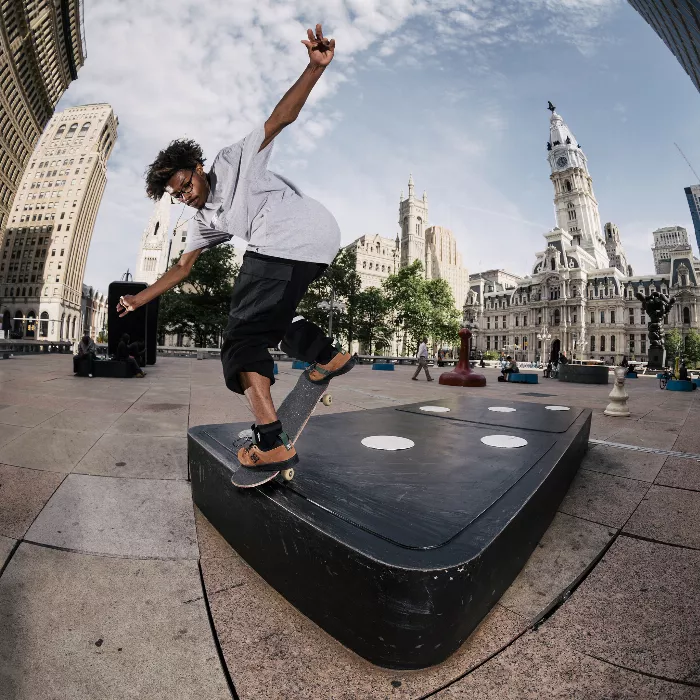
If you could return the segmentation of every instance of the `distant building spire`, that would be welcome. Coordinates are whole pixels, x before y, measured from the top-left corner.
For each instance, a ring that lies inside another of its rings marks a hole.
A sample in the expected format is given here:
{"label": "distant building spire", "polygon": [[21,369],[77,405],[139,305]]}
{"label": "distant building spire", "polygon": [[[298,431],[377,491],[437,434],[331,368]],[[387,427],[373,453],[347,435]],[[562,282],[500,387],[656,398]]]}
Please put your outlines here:
{"label": "distant building spire", "polygon": [[412,173],[409,175],[408,188],[408,194],[409,198],[413,197],[414,195],[414,183]]}

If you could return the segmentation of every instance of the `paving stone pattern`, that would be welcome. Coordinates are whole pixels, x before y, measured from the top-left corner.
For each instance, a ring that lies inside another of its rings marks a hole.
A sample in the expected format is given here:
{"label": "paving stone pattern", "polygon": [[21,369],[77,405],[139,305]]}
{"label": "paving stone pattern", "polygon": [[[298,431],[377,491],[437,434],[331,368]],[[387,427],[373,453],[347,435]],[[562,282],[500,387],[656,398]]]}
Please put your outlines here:
{"label": "paving stone pattern", "polygon": [[[144,380],[91,379],[72,377],[70,356],[14,357],[0,365],[0,696],[15,700],[113,698],[232,698],[234,690],[241,700],[397,698],[562,699],[622,698],[683,700],[700,697],[700,461],[593,444],[554,521],[514,583],[465,644],[446,662],[430,669],[403,673],[375,667],[343,647],[279,596],[236,553],[193,506],[187,477],[186,428],[203,423],[254,420],[245,400],[224,388],[219,361],[160,358]],[[592,439],[700,454],[699,393],[660,392],[657,381],[642,377],[629,385],[631,418],[604,417],[610,387],[566,384],[544,378],[538,391],[496,382],[496,370],[486,369],[487,387],[464,389],[410,381],[413,369],[397,365],[395,373],[372,372],[370,366],[361,366],[332,383],[333,403],[326,411],[349,412],[435,399],[465,391],[484,397],[593,408]],[[278,403],[295,384],[299,372],[283,362],[272,395]]]}

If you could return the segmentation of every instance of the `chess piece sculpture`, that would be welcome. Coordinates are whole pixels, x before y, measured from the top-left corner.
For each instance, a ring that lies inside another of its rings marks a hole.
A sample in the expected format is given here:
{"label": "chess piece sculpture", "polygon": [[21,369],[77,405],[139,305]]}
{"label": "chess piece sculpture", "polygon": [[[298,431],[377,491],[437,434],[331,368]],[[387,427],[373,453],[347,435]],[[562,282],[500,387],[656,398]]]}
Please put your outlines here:
{"label": "chess piece sculpture", "polygon": [[628,400],[629,396],[625,386],[627,367],[616,367],[614,371],[615,379],[612,391],[609,393],[610,402],[604,411],[604,415],[616,417],[629,417],[630,413],[628,405]]}

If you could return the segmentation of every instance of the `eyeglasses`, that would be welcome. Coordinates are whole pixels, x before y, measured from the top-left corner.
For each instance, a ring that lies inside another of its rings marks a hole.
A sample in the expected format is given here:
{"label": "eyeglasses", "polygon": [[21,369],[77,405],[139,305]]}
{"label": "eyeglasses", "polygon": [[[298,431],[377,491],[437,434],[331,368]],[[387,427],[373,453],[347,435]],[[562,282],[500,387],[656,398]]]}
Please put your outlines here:
{"label": "eyeglasses", "polygon": [[171,188],[166,188],[166,190],[173,198],[181,201],[183,197],[191,192],[193,187],[193,182],[194,168],[191,172],[190,177],[187,183],[181,187],[180,191],[178,192],[173,191]]}

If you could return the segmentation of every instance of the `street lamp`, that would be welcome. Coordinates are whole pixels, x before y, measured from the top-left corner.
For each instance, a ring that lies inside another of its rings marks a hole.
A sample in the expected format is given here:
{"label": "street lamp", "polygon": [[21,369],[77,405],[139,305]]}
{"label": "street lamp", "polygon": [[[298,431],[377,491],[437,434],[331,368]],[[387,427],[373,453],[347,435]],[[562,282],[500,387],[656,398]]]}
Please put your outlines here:
{"label": "street lamp", "polygon": [[334,291],[331,289],[330,301],[323,300],[317,304],[317,308],[329,312],[329,322],[328,333],[329,337],[332,337],[333,318],[333,310],[336,309],[341,313],[347,311],[347,305],[342,301],[334,303]]}

